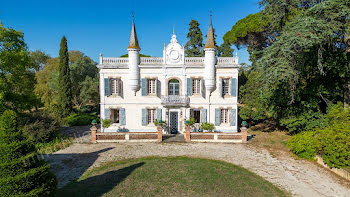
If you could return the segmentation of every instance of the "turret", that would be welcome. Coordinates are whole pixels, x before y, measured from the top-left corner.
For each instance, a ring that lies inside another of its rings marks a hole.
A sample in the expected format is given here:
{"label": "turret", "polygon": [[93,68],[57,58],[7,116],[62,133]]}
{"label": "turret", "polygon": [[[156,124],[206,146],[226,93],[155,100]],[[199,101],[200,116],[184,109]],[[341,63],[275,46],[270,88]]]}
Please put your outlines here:
{"label": "turret", "polygon": [[139,90],[140,86],[140,72],[139,68],[140,60],[139,53],[140,49],[137,37],[136,30],[134,22],[134,14],[132,17],[132,25],[129,43],[129,45],[127,49],[128,51],[128,57],[129,61],[128,65],[129,69],[128,78],[128,83],[129,87],[134,93],[136,96],[136,92]]}
{"label": "turret", "polygon": [[205,66],[205,78],[204,76],[206,90],[210,93],[215,89],[216,82],[215,81],[215,66],[217,61],[216,54],[216,48],[217,48],[215,43],[213,27],[212,28],[212,23],[211,14],[210,16],[210,22],[207,37],[206,43],[204,48],[205,54],[205,58],[204,62]]}

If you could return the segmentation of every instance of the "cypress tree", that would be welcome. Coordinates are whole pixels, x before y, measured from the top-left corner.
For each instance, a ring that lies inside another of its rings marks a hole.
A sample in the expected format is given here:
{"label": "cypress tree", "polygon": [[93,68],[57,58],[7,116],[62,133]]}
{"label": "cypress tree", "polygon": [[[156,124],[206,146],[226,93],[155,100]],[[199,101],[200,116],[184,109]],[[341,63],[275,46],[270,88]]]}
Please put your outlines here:
{"label": "cypress tree", "polygon": [[231,48],[231,44],[229,42],[224,40],[224,44],[223,42],[219,48],[218,46],[218,56],[221,57],[233,57],[233,55],[234,49]]}
{"label": "cypress tree", "polygon": [[189,31],[187,35],[187,38],[190,40],[186,43],[185,48],[185,54],[190,57],[200,57],[204,54],[202,53],[203,43],[203,36],[201,30],[200,30],[198,21],[192,19],[189,25],[190,25]]}
{"label": "cypress tree", "polygon": [[63,36],[61,40],[60,46],[59,57],[59,85],[58,89],[59,99],[60,115],[61,117],[65,117],[69,115],[72,111],[72,95],[70,74],[69,63],[69,59],[67,43],[65,36]]}
{"label": "cypress tree", "polygon": [[0,118],[0,192],[1,196],[55,196],[56,193],[57,181],[54,175],[49,170],[49,165],[38,157],[33,144],[24,138],[23,134],[18,130],[16,113],[7,109]]}

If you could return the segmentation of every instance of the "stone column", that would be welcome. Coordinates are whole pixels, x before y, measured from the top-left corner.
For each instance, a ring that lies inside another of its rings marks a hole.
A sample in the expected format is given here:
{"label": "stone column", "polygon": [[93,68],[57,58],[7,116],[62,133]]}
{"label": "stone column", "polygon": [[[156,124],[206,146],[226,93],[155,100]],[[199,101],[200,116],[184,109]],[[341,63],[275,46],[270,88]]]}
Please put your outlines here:
{"label": "stone column", "polygon": [[157,136],[158,134],[157,142],[162,142],[162,128],[163,127],[159,126],[157,128]]}
{"label": "stone column", "polygon": [[190,142],[191,140],[190,126],[186,126],[185,131],[186,129],[185,136],[184,134],[185,140],[186,142]]}
{"label": "stone column", "polygon": [[241,130],[242,138],[242,143],[247,143],[247,136],[248,132],[247,134],[248,129],[245,127],[241,127],[240,130]]}
{"label": "stone column", "polygon": [[96,126],[93,126],[90,128],[91,132],[91,143],[96,143],[97,138],[96,137],[97,130]]}

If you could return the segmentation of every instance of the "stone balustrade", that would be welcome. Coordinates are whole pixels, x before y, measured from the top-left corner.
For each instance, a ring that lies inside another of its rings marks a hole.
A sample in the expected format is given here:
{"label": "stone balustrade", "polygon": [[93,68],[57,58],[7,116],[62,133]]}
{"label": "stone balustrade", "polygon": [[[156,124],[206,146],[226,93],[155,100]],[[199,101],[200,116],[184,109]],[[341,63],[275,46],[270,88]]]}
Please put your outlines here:
{"label": "stone balustrade", "polygon": [[[100,60],[100,64],[116,66],[119,65],[128,65],[129,59],[126,57],[101,57]],[[160,65],[164,64],[164,62],[163,57],[141,57],[140,60],[140,64],[143,65]],[[217,60],[217,65],[231,65],[238,64],[238,58],[237,56],[235,57],[218,57]],[[204,65],[204,57],[185,57],[185,61],[184,64],[187,65]]]}
{"label": "stone balustrade", "polygon": [[171,96],[162,96],[161,98],[161,102],[163,105],[170,106],[181,106],[188,105],[190,102],[190,98],[187,96],[169,95]]}

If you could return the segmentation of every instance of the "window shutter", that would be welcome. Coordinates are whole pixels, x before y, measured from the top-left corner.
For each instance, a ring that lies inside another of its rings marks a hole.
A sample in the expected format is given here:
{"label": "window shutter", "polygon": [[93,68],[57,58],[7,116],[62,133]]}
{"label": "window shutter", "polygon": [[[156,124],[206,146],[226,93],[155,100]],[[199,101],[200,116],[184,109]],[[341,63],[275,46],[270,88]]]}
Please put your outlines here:
{"label": "window shutter", "polygon": [[237,95],[237,79],[236,78],[232,78],[231,81],[231,96],[236,97]]}
{"label": "window shutter", "polygon": [[192,78],[187,78],[187,96],[192,96]]}
{"label": "window shutter", "polygon": [[142,77],[141,82],[142,96],[146,96],[147,94],[147,81],[144,77],[143,79]]}
{"label": "window shutter", "polygon": [[125,108],[121,108],[120,111],[120,125],[126,125],[126,119]]}
{"label": "window shutter", "polygon": [[236,109],[231,109],[230,114],[230,126],[236,126]]}
{"label": "window shutter", "polygon": [[202,109],[201,112],[201,118],[202,120],[201,119],[202,123],[207,122],[207,109]]}
{"label": "window shutter", "polygon": [[224,97],[224,92],[223,79],[221,79],[220,88],[220,93],[221,97]]}
{"label": "window shutter", "polygon": [[159,108],[157,110],[157,120],[160,121],[162,120],[162,110],[163,109]]}
{"label": "window shutter", "polygon": [[105,95],[106,96],[110,96],[110,91],[111,93],[110,88],[110,79],[109,78],[105,78],[104,81]]}
{"label": "window shutter", "polygon": [[142,109],[142,126],[147,126],[147,110],[146,109]]}
{"label": "window shutter", "polygon": [[106,108],[105,111],[105,119],[111,119],[110,114],[111,116],[111,112],[109,108]]}
{"label": "window shutter", "polygon": [[221,113],[220,109],[216,108],[215,111],[215,125],[218,126],[220,125],[221,119]]}
{"label": "window shutter", "polygon": [[161,83],[158,79],[156,82],[157,94],[157,95],[160,99],[161,95]]}
{"label": "window shutter", "polygon": [[205,80],[203,79],[201,79],[201,93],[203,98],[206,98],[206,93],[205,84]]}
{"label": "window shutter", "polygon": [[123,97],[123,82],[120,78],[119,83],[119,92],[121,97]]}

